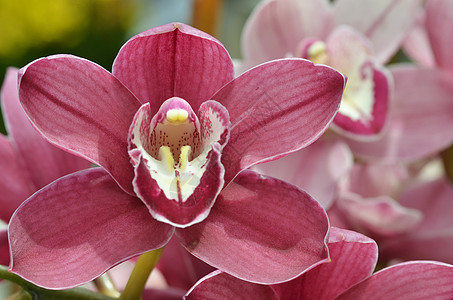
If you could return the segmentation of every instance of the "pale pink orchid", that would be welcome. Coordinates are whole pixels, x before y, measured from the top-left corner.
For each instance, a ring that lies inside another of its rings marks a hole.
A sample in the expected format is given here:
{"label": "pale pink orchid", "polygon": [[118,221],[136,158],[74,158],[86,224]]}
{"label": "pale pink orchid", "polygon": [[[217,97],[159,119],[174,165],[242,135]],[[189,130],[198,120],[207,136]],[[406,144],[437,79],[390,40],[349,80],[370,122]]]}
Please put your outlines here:
{"label": "pale pink orchid", "polygon": [[412,261],[391,266],[372,274],[377,262],[377,246],[375,242],[366,236],[350,231],[332,228],[329,240],[329,246],[331,261],[317,266],[294,280],[285,283],[274,285],[260,285],[240,280],[220,271],[216,271],[201,279],[186,295],[184,299],[257,299],[263,300],[304,299],[318,299],[322,300],[339,299],[411,299],[451,299],[453,295],[453,265],[432,261]]}
{"label": "pale pink orchid", "polygon": [[331,127],[342,135],[361,142],[377,139],[385,130],[392,87],[392,80],[390,74],[381,64],[387,62],[399,47],[416,14],[419,1],[368,1],[340,0],[332,2],[325,0],[275,0],[263,1],[254,11],[245,26],[242,38],[243,54],[245,67],[258,64],[275,58],[292,56],[307,58],[315,62],[328,64],[346,75],[348,80],[340,109]]}
{"label": "pale pink orchid", "polygon": [[11,271],[43,287],[60,289],[79,285],[96,277],[118,263],[138,254],[164,246],[174,234],[188,251],[205,262],[241,279],[265,284],[287,281],[328,258],[325,241],[328,230],[327,216],[321,206],[306,193],[289,184],[248,171],[241,171],[255,164],[275,159],[300,149],[315,141],[328,127],[338,109],[345,81],[342,75],[329,67],[314,64],[304,59],[284,59],[263,64],[235,78],[231,58],[223,46],[214,38],[187,25],[175,23],[151,29],[130,39],[121,49],[113,65],[112,74],[92,62],[69,55],[57,55],[37,60],[21,70],[19,93],[24,109],[38,130],[51,142],[100,166],[63,177],[33,195],[16,212],[8,226],[12,253]]}
{"label": "pale pink orchid", "polygon": [[373,238],[385,236],[390,236],[410,231],[422,220],[422,212],[414,209],[410,209],[405,207],[398,202],[400,195],[411,179],[411,175],[405,166],[396,164],[370,163],[355,163],[349,174],[343,178],[335,205],[342,215],[348,225],[347,227],[361,232]]}
{"label": "pale pink orchid", "polygon": [[379,241],[382,257],[386,260],[397,259],[401,260],[424,259],[428,259],[437,260],[453,264],[453,257],[450,250],[453,249],[453,220],[452,216],[453,206],[453,185],[446,179],[441,178],[431,181],[414,185],[403,192],[399,199],[400,204],[410,209],[422,212],[423,216],[422,220],[410,231],[395,235]]}
{"label": "pale pink orchid", "polygon": [[424,66],[431,67],[436,67],[450,71],[453,71],[453,60],[451,56],[453,49],[453,41],[449,38],[453,24],[453,3],[448,0],[427,0],[424,8],[420,13],[418,21],[406,39],[404,45],[404,51],[415,61]]}
{"label": "pale pink orchid", "polygon": [[383,159],[387,161],[410,162],[435,154],[449,146],[453,143],[453,131],[447,129],[453,127],[453,81],[452,77],[453,65],[452,53],[453,45],[452,39],[450,37],[453,24],[453,2],[448,0],[430,0],[425,2],[425,9],[422,13],[418,22],[405,42],[404,49],[418,64],[409,64],[397,65],[390,68],[394,81],[395,90],[390,112],[388,129],[380,140],[370,143],[358,143],[352,140],[348,142],[353,152],[364,158],[371,159]]}
{"label": "pale pink orchid", "polygon": [[327,211],[332,225],[359,231],[373,238],[380,244],[381,261],[386,262],[397,260],[427,259],[453,263],[453,258],[449,250],[453,245],[453,224],[451,216],[452,206],[453,188],[446,178],[444,172],[432,171],[436,164],[436,160],[422,168],[415,166],[406,166],[402,164],[362,163],[355,164],[350,174],[343,182],[334,205]]}
{"label": "pale pink orchid", "polygon": [[390,67],[394,80],[394,94],[390,111],[388,128],[379,140],[365,143],[349,139],[347,143],[356,156],[369,161],[382,160],[388,163],[409,163],[425,159],[427,157],[435,155],[453,143],[453,131],[446,128],[453,128],[453,78],[448,71],[438,69],[416,66],[412,64],[400,64]]}
{"label": "pale pink orchid", "polygon": [[[8,133],[8,136],[0,135],[0,172],[3,176],[0,182],[0,221],[8,223],[15,209],[33,193],[56,179],[67,174],[90,167],[89,162],[59,149],[45,140],[34,128],[23,111],[19,101],[17,78],[18,70],[14,68],[8,68],[1,90],[1,97],[2,110]],[[0,232],[0,264],[9,265],[9,248],[7,240],[7,228],[2,228]]]}

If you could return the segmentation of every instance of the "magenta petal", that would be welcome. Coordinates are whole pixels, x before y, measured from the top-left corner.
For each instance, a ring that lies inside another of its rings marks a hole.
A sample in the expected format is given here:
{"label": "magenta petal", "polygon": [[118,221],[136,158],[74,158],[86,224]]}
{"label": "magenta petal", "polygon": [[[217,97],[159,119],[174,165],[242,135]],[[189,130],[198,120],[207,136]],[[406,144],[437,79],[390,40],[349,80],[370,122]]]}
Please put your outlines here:
{"label": "magenta petal", "polygon": [[437,152],[450,145],[453,141],[453,131],[444,129],[453,127],[453,100],[453,76],[447,72],[431,69],[424,69],[413,66],[399,66],[391,68],[395,83],[395,88],[392,106],[390,110],[390,120],[388,128],[380,140],[366,143],[353,141],[348,142],[354,153],[367,158],[382,158],[388,161],[413,161]]}
{"label": "magenta petal", "polygon": [[178,239],[174,236],[166,246],[161,258],[156,268],[161,272],[169,286],[182,289],[186,291],[190,289],[196,282],[204,276],[215,270],[212,266],[208,265],[192,255],[184,249]]}
{"label": "magenta petal", "polygon": [[204,102],[200,107],[198,114],[200,119],[201,129],[201,138],[203,143],[202,148],[206,147],[214,142],[218,142],[222,149],[227,143],[229,138],[230,130],[231,125],[228,112],[225,107],[223,107],[219,102],[209,100]]}
{"label": "magenta petal", "polygon": [[0,181],[0,220],[8,222],[14,211],[21,203],[35,191],[35,187],[31,184],[27,173],[22,170],[19,159],[13,149],[9,140],[4,136],[0,134],[0,174],[2,174],[2,178]]}
{"label": "magenta petal", "polygon": [[18,83],[17,85],[18,70],[13,68],[9,68],[2,89],[2,106],[7,124],[8,134],[15,150],[20,158],[21,167],[21,171],[28,175],[35,190],[39,189],[58,178],[76,171],[90,167],[90,163],[82,158],[72,155],[52,145],[42,137],[42,136],[31,124],[24,112],[19,100]]}
{"label": "magenta petal", "polygon": [[280,159],[258,165],[253,167],[254,170],[260,173],[278,178],[295,185],[306,191],[322,205],[326,209],[332,205],[338,188],[338,183],[346,174],[351,169],[353,162],[352,154],[346,144],[340,140],[334,140],[320,139],[306,148],[290,154]]}
{"label": "magenta petal", "polygon": [[254,300],[252,299],[261,300],[278,300],[280,299],[270,286],[255,284],[241,280],[221,271],[214,271],[203,278],[186,294],[184,299],[190,300],[203,299],[233,299]]}
{"label": "magenta petal", "polygon": [[101,67],[89,61],[69,55],[57,55],[38,60],[30,64],[22,70],[19,93],[22,104],[29,117],[42,134],[50,141],[58,146],[83,157],[105,168],[118,182],[124,190],[132,193],[133,168],[130,164],[127,148],[128,129],[135,113],[140,106],[140,102],[113,76]]}
{"label": "magenta petal", "polygon": [[221,192],[208,218],[203,222],[187,228],[177,230],[177,235],[186,249],[193,254],[209,264],[222,270],[238,278],[257,283],[270,284],[290,280],[316,265],[325,261],[328,256],[325,241],[328,230],[328,220],[325,212],[318,203],[307,194],[301,190],[280,180],[265,177],[250,171],[242,171],[232,183]]}
{"label": "magenta petal", "polygon": [[9,236],[12,252],[11,270],[34,284],[48,288],[62,289],[80,285],[93,279],[120,262],[138,254],[166,245],[173,232],[173,228],[153,219],[139,199],[124,193],[104,170],[97,167],[63,177],[34,194],[16,211],[9,224]]}
{"label": "magenta petal", "polygon": [[429,0],[426,5],[426,27],[434,56],[438,65],[449,70],[453,70],[453,59],[451,54],[453,50],[453,43],[452,39],[444,37],[451,35],[451,29],[453,25],[453,2],[448,0]]}
{"label": "magenta petal", "polygon": [[222,44],[212,37],[187,25],[176,23],[172,23],[151,29],[132,38],[122,47],[113,65],[113,74],[117,77],[144,103],[149,102],[153,111],[157,111],[163,102],[172,97],[180,97],[189,102],[195,111],[203,101],[208,100],[216,91],[233,78],[234,74],[233,66],[230,56]]}
{"label": "magenta petal", "polygon": [[342,75],[333,69],[322,65],[315,65],[309,61],[302,59],[287,59],[274,61],[260,65],[250,70],[233,80],[212,97],[226,107],[230,115],[231,125],[230,139],[223,151],[222,160],[226,171],[225,182],[227,183],[240,171],[249,167],[254,164],[271,160],[300,149],[315,141],[328,127],[338,109],[341,100],[345,79]]}
{"label": "magenta petal", "polygon": [[414,261],[412,262],[402,263],[382,270],[353,287],[336,299],[355,299],[359,300],[374,299],[396,299],[401,300],[405,299],[409,300],[426,299],[451,299],[453,296],[453,266],[438,262],[421,261],[419,262]]}
{"label": "magenta petal", "polygon": [[[0,228],[0,265],[9,265],[10,257],[9,249],[8,236],[7,228]],[[0,225],[1,227],[1,223]]]}
{"label": "magenta petal", "polygon": [[281,299],[333,299],[350,287],[371,275],[375,267],[377,261],[378,251],[377,244],[371,239],[365,236],[355,232],[336,228],[331,228],[328,246],[331,262],[319,265],[295,279],[291,281],[273,286],[273,288],[279,295]]}

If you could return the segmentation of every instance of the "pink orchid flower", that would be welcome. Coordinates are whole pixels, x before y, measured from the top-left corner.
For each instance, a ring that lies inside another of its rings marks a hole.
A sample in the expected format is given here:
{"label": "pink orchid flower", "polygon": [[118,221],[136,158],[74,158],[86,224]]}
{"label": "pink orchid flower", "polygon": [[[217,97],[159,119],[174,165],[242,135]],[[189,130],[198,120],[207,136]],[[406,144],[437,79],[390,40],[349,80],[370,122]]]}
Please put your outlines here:
{"label": "pink orchid flower", "polygon": [[[0,135],[0,173],[5,174],[0,182],[0,221],[8,223],[16,208],[33,193],[56,179],[62,176],[90,167],[89,162],[59,149],[45,140],[34,128],[24,113],[19,101],[17,81],[18,70],[14,68],[8,68],[1,90],[1,98],[2,110],[9,136]],[[7,228],[2,228],[0,232],[0,264],[9,265],[9,248],[7,240]]]}
{"label": "pink orchid flower", "polygon": [[246,67],[276,58],[292,56],[307,58],[315,62],[328,64],[346,75],[348,80],[340,109],[331,127],[342,135],[360,141],[375,140],[385,131],[392,83],[391,76],[381,64],[387,62],[396,51],[413,21],[418,3],[417,1],[360,1],[340,0],[332,2],[324,0],[275,0],[265,1],[255,9],[245,26],[242,38],[244,61]]}
{"label": "pink orchid flower", "polygon": [[383,159],[387,161],[402,162],[411,162],[435,154],[449,146],[453,143],[453,131],[444,129],[453,127],[453,74],[453,62],[451,54],[453,43],[449,37],[452,25],[453,7],[451,0],[428,0],[420,19],[405,42],[404,49],[417,63],[397,65],[390,68],[394,81],[395,90],[390,112],[388,129],[379,141],[368,143],[358,143],[352,140],[348,142],[352,150],[357,154],[366,159]]}
{"label": "pink orchid flower", "polygon": [[328,211],[330,222],[335,226],[359,231],[375,239],[380,245],[381,261],[386,262],[396,260],[427,259],[453,263],[453,259],[449,251],[453,245],[453,224],[451,216],[452,207],[453,188],[446,178],[443,170],[434,172],[427,176],[427,169],[437,165],[435,160],[421,169],[418,165],[406,166],[402,164],[366,163],[355,164],[350,174],[343,183],[335,203]]}
{"label": "pink orchid flower", "polygon": [[453,44],[452,40],[444,37],[449,36],[452,24],[453,10],[453,2],[446,0],[428,0],[425,4],[424,10],[421,11],[418,21],[406,39],[404,45],[405,52],[414,60],[422,65],[430,67],[436,67],[447,70],[453,71],[453,61],[451,57],[451,52],[453,48]]}
{"label": "pink orchid flower", "polygon": [[21,70],[19,94],[25,111],[36,127],[50,142],[102,166],[64,177],[36,193],[17,210],[9,225],[9,236],[12,247],[11,270],[32,282],[48,288],[66,288],[87,282],[118,263],[138,254],[164,246],[174,234],[188,251],[205,262],[239,278],[261,283],[282,282],[295,277],[328,257],[325,242],[329,223],[324,210],[308,194],[289,184],[248,171],[241,171],[255,164],[274,159],[304,147],[313,142],[326,130],[338,109],[345,81],[343,76],[331,68],[314,64],[304,59],[283,59],[263,64],[235,78],[231,58],[223,46],[214,38],[189,26],[175,23],[153,28],[130,39],[121,49],[113,65],[113,75],[90,61],[68,55],[58,55],[37,60]]}
{"label": "pink orchid flower", "polygon": [[285,299],[319,299],[324,300],[341,299],[450,299],[453,295],[453,265],[432,261],[415,261],[398,264],[381,270],[372,274],[377,262],[377,245],[373,240],[355,232],[332,228],[329,240],[329,246],[331,261],[317,266],[294,280],[285,283],[274,285],[260,285],[240,280],[220,271],[216,271],[201,279],[183,299],[270,299],[274,300]]}
{"label": "pink orchid flower", "polygon": [[407,167],[400,165],[377,163],[356,163],[353,167],[348,175],[342,182],[335,204],[347,224],[349,228],[359,231],[375,239],[378,237],[390,236],[410,231],[422,220],[422,212],[417,210],[408,208],[402,205],[398,201],[401,194],[413,178]]}
{"label": "pink orchid flower", "polygon": [[412,186],[403,192],[399,199],[399,203],[409,209],[420,211],[423,216],[422,220],[411,230],[386,238],[379,242],[383,258],[388,260],[393,259],[407,260],[418,259],[428,259],[437,260],[453,264],[453,258],[450,251],[453,246],[453,219],[451,213],[453,210],[453,186],[447,179],[441,178],[431,181],[422,183]]}

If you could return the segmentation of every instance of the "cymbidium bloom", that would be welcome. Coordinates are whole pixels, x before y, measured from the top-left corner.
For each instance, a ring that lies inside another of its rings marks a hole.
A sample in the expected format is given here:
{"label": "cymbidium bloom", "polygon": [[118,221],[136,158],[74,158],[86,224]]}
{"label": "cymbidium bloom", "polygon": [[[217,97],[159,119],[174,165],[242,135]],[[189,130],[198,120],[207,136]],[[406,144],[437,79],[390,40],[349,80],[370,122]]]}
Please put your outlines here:
{"label": "cymbidium bloom", "polygon": [[453,143],[453,131],[444,129],[453,127],[453,100],[453,83],[452,74],[453,66],[451,55],[453,44],[449,37],[452,24],[453,8],[452,2],[447,0],[431,0],[426,2],[419,21],[406,40],[404,50],[418,63],[397,65],[390,67],[394,80],[395,91],[390,113],[388,130],[384,134],[380,140],[369,143],[358,143],[352,140],[348,143],[356,154],[369,159],[383,159],[387,161],[408,162],[416,161],[437,153]]}
{"label": "cymbidium bloom", "polygon": [[[0,172],[3,176],[0,182],[0,221],[8,223],[15,209],[34,192],[58,178],[76,171],[90,167],[90,163],[78,157],[61,150],[47,142],[32,126],[24,113],[19,101],[17,79],[18,70],[14,68],[8,68],[1,90],[1,98],[2,110],[9,136],[0,135]],[[9,249],[7,241],[6,228],[2,228],[0,235],[0,264],[8,265],[9,261]]]}
{"label": "cymbidium bloom", "polygon": [[453,248],[453,221],[451,214],[453,207],[452,199],[453,197],[453,186],[447,179],[441,178],[431,181],[422,183],[412,186],[403,192],[399,199],[401,205],[411,209],[420,211],[423,216],[422,220],[411,230],[383,239],[379,242],[383,258],[388,260],[393,259],[407,260],[418,259],[430,259],[437,260],[453,264],[453,258],[449,249]]}
{"label": "cymbidium bloom", "polygon": [[422,220],[422,212],[417,210],[406,208],[398,202],[400,195],[413,179],[414,175],[410,174],[408,168],[402,165],[387,164],[381,163],[356,163],[340,185],[340,189],[336,202],[336,206],[342,213],[350,228],[360,231],[375,239],[380,236],[389,236],[411,231]]}
{"label": "cymbidium bloom", "polygon": [[285,299],[321,299],[325,300],[336,299],[450,299],[453,295],[453,266],[435,261],[415,261],[403,263],[386,268],[372,274],[377,261],[377,246],[374,241],[360,234],[354,232],[332,228],[329,240],[329,246],[331,261],[317,266],[294,280],[280,284],[267,286],[254,284],[240,280],[220,271],[216,271],[208,275],[199,281],[185,297],[185,299]]}
{"label": "cymbidium bloom", "polygon": [[225,49],[216,39],[187,25],[174,23],[153,28],[130,39],[121,49],[113,65],[112,74],[92,62],[69,55],[58,55],[36,60],[21,70],[19,94],[25,111],[36,127],[50,142],[102,166],[62,178],[34,195],[17,210],[10,223],[10,239],[12,246],[12,270],[31,281],[50,288],[63,288],[77,285],[92,279],[114,265],[132,256],[164,246],[174,233],[187,250],[207,263],[243,279],[263,283],[280,282],[293,278],[327,257],[324,241],[328,228],[328,222],[324,211],[311,197],[294,186],[248,171],[241,171],[255,164],[274,159],[299,149],[313,142],[326,130],[338,109],[345,80],[341,74],[329,67],[314,64],[304,59],[284,59],[263,64],[235,78],[231,58]]}
{"label": "cymbidium bloom", "polygon": [[334,121],[333,128],[343,135],[361,141],[375,139],[385,130],[392,84],[390,75],[381,64],[387,62],[397,49],[414,18],[418,1],[360,1],[340,0],[331,2],[324,0],[275,0],[265,1],[254,10],[243,31],[242,42],[244,59],[243,63],[246,67],[276,58],[289,56],[304,57],[316,62],[330,65],[346,75],[348,80],[340,109]]}
{"label": "cymbidium bloom", "polygon": [[453,224],[451,216],[453,188],[446,178],[439,160],[435,160],[421,168],[415,164],[411,165],[376,163],[359,163],[355,164],[349,176],[344,180],[334,205],[327,211],[332,225],[359,231],[373,238],[379,243],[382,263],[395,260],[427,259],[453,263],[453,259],[448,251],[453,246],[453,237],[452,230]]}
{"label": "cymbidium bloom", "polygon": [[421,64],[428,67],[436,67],[447,70],[453,70],[453,64],[450,53],[453,46],[452,40],[444,37],[449,35],[452,23],[453,7],[451,1],[445,0],[429,0],[425,2],[425,7],[420,13],[418,21],[406,39],[404,45],[404,50],[412,59]]}

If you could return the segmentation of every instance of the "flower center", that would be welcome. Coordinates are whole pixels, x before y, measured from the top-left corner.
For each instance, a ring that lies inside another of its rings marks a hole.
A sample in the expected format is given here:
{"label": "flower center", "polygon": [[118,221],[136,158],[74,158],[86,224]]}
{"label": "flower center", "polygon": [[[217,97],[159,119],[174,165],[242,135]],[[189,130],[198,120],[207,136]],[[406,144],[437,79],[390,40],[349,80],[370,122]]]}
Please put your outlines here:
{"label": "flower center", "polygon": [[169,170],[174,170],[175,168],[183,170],[189,161],[198,156],[200,149],[200,134],[195,125],[195,122],[189,118],[189,112],[183,108],[175,108],[166,110],[165,117],[158,121],[150,136],[150,152],[151,156],[164,162],[164,163]]}
{"label": "flower center", "polygon": [[326,44],[322,41],[316,41],[309,45],[308,47],[306,55],[308,59],[315,63],[320,64],[326,64],[329,60],[329,56],[327,52]]}

